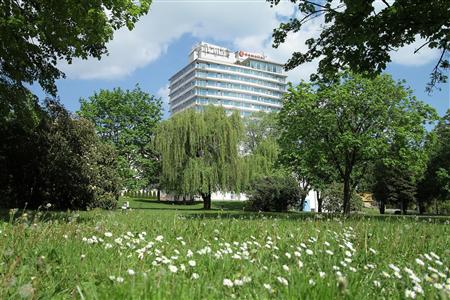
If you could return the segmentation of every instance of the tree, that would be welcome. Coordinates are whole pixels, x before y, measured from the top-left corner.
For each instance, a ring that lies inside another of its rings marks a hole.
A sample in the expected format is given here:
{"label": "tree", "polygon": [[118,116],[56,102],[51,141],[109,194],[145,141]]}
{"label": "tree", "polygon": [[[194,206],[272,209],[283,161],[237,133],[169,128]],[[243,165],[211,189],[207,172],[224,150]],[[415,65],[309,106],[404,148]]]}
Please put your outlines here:
{"label": "tree", "polygon": [[127,189],[131,189],[147,187],[151,184],[156,182],[156,175],[158,172],[158,154],[151,148],[151,142],[157,125],[160,121],[162,116],[162,102],[160,98],[157,98],[143,91],[137,86],[132,90],[123,90],[119,87],[112,90],[102,90],[87,99],[80,99],[81,106],[78,114],[83,117],[93,122],[100,137],[114,146],[119,156],[119,171],[123,180],[124,185]]}
{"label": "tree", "polygon": [[256,112],[248,117],[243,118],[244,125],[245,131],[245,135],[243,143],[243,149],[245,153],[250,153],[256,150],[257,147],[264,141],[268,139],[278,139],[279,133],[277,122],[277,113],[273,112],[264,112]]}
{"label": "tree", "polygon": [[380,213],[385,214],[385,205],[388,204],[400,205],[401,210],[403,214],[407,213],[408,204],[415,201],[416,197],[416,177],[409,171],[396,166],[388,166],[382,162],[376,164],[375,173],[375,183],[373,189],[373,194],[379,206]]}
{"label": "tree", "polygon": [[[449,31],[450,23],[450,0],[432,1],[418,0],[414,1],[408,0],[383,1],[333,0],[320,1],[308,0],[292,0],[291,2],[298,3],[299,16],[279,25],[273,32],[274,42],[276,48],[287,40],[288,33],[298,31],[307,23],[314,19],[323,17],[325,25],[321,27],[320,35],[306,40],[307,52],[294,52],[286,65],[287,70],[293,69],[299,65],[320,58],[318,72],[326,78],[332,78],[341,70],[348,68],[353,71],[373,76],[381,74],[391,60],[390,55],[391,51],[412,43],[419,37],[424,39],[424,43],[416,49],[415,53],[424,47],[440,50],[441,54],[430,76],[430,81],[426,89],[430,90],[438,83],[447,81],[445,70],[449,68],[449,62],[446,55],[450,49]],[[279,4],[280,0],[267,0],[273,5]]]}
{"label": "tree", "polygon": [[154,147],[160,153],[162,162],[161,177],[162,184],[165,189],[178,195],[191,197],[197,195],[201,195],[204,201],[204,209],[211,209],[211,193],[218,191],[228,191],[239,192],[242,188],[242,175],[243,171],[241,167],[238,147],[243,135],[243,127],[241,118],[237,113],[227,116],[224,109],[220,107],[207,107],[202,111],[187,110],[173,116],[169,119],[162,122],[158,128],[154,141]]}
{"label": "tree", "polygon": [[[413,144],[421,142],[425,130],[423,124],[432,117],[434,110],[430,107],[419,101],[412,95],[412,91],[404,88],[401,82],[396,83],[387,75],[378,76],[372,80],[358,74],[346,72],[339,75],[339,80],[331,85],[327,82],[319,81],[312,83],[302,83],[296,87],[290,86],[289,91],[285,96],[284,105],[280,113],[280,128],[282,128],[282,138],[290,143],[293,154],[301,157],[304,153],[307,157],[314,153],[322,160],[321,164],[332,166],[343,186],[343,209],[344,215],[350,213],[350,198],[352,190],[357,186],[369,163],[384,158],[389,149],[389,145],[396,136],[402,136],[405,142]],[[306,164],[307,171],[311,169],[314,165]]]}
{"label": "tree", "polygon": [[[342,184],[335,182],[329,184],[323,189],[321,197],[323,202],[322,206],[324,211],[328,213],[342,213],[343,209],[343,202],[342,195],[343,191],[342,188]],[[350,199],[350,211],[359,211],[362,209],[363,205],[361,197],[353,190]]]}
{"label": "tree", "polygon": [[[434,199],[436,203],[440,201],[450,200],[450,110],[448,110],[445,116],[441,118],[437,125],[432,132],[432,137],[429,141],[428,145],[429,151],[429,159],[426,166],[425,175],[418,184],[418,198],[422,205],[429,203]],[[425,209],[422,206],[422,211]]]}
{"label": "tree", "polygon": [[[115,154],[114,149],[100,140],[96,134],[93,125],[85,119],[73,118],[56,100],[46,99],[44,110],[39,108],[36,122],[33,127],[25,127],[14,118],[8,121],[6,126],[0,128],[0,138],[5,142],[0,145],[0,191],[3,196],[0,206],[5,207],[36,208],[50,202],[54,208],[63,209],[83,209],[95,207],[112,208],[116,205],[119,193]],[[34,99],[29,99],[30,104],[34,103]]]}
{"label": "tree", "polygon": [[54,96],[56,95],[56,89],[55,80],[64,77],[64,73],[56,67],[57,61],[63,59],[71,63],[74,57],[85,59],[90,56],[100,59],[102,55],[107,53],[106,45],[113,37],[113,31],[125,26],[131,31],[139,17],[148,12],[151,0],[128,1],[114,0],[85,1],[67,0],[63,2],[54,0],[34,1],[29,0],[19,1],[7,0],[0,3],[0,39],[2,43],[0,50],[0,92],[5,92],[5,88],[9,86],[14,90],[26,90],[23,83],[32,84],[36,81],[40,84],[44,91]]}

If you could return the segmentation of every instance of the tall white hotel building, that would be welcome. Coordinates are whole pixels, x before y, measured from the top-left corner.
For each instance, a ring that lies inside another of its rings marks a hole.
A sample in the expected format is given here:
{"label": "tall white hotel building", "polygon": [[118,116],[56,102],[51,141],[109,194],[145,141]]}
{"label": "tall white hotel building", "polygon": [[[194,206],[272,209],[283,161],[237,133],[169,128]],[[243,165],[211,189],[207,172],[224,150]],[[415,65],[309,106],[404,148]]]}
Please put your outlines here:
{"label": "tall white hotel building", "polygon": [[256,111],[279,111],[281,107],[281,98],[286,89],[286,76],[283,72],[282,64],[270,61],[263,55],[244,51],[232,52],[228,49],[202,42],[194,47],[190,53],[188,65],[171,77],[170,82],[169,104],[172,115],[189,108],[200,110],[206,105],[222,105],[227,112],[239,111],[242,116],[247,116]]}

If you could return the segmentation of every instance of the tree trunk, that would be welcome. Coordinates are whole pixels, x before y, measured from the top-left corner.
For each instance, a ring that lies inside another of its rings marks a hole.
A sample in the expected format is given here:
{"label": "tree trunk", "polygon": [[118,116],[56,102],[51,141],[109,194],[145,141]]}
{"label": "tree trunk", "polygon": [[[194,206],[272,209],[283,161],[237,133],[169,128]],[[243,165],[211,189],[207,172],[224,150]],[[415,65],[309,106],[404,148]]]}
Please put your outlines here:
{"label": "tree trunk", "polygon": [[318,191],[316,191],[317,198],[318,208],[317,212],[320,213],[322,213],[322,204],[323,200],[320,196],[320,192]]}
{"label": "tree trunk", "polygon": [[405,200],[403,198],[400,203],[401,205],[401,210],[403,215],[406,215],[407,213],[407,204]]}
{"label": "tree trunk", "polygon": [[158,186],[157,193],[157,201],[161,201],[161,198],[160,195],[161,197],[160,193],[161,195],[160,190]]}
{"label": "tree trunk", "polygon": [[384,199],[382,199],[379,204],[379,208],[380,214],[385,214],[385,203]]}
{"label": "tree trunk", "polygon": [[210,210],[211,208],[211,193],[207,193],[209,194],[202,194],[203,201],[204,207],[202,207],[206,210]]}
{"label": "tree trunk", "polygon": [[419,199],[417,199],[418,214],[419,213],[420,215],[424,215],[423,214],[425,210],[424,206],[423,201],[422,201]]}
{"label": "tree trunk", "polygon": [[349,178],[345,178],[344,181],[344,193],[343,198],[344,196],[343,203],[343,214],[345,215],[349,215],[350,213],[350,203],[351,193],[350,184],[350,180]]}
{"label": "tree trunk", "polygon": [[306,196],[307,195],[302,194],[301,197],[300,207],[300,211],[304,211],[304,207]]}

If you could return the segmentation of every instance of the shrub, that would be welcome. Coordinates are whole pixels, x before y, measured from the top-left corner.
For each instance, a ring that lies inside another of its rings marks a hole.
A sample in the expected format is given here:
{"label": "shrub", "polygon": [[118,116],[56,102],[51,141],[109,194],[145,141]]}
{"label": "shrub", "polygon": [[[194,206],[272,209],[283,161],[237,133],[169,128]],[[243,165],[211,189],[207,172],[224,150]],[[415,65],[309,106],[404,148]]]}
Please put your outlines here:
{"label": "shrub", "polygon": [[248,192],[249,198],[249,208],[253,210],[262,211],[287,211],[289,207],[294,205],[299,201],[300,193],[297,182],[292,176],[286,175],[272,175],[257,180],[252,183]]}
{"label": "shrub", "polygon": [[[322,200],[323,198],[322,208],[324,212],[339,213],[343,211],[343,184],[336,182],[329,185],[322,193]],[[362,198],[353,190],[350,201],[350,207],[351,211],[360,211],[363,206]]]}

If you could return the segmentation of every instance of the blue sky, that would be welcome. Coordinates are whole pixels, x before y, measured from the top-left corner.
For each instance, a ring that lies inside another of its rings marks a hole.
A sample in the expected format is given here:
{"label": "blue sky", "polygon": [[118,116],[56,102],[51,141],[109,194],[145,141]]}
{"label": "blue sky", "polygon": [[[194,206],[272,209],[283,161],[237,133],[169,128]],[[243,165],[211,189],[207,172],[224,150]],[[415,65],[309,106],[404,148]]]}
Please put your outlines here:
{"label": "blue sky", "polygon": [[[252,52],[262,52],[273,60],[285,62],[293,51],[306,49],[304,41],[311,36],[315,36],[320,32],[321,20],[317,19],[309,24],[302,30],[289,36],[286,43],[278,49],[271,48],[271,33],[281,19],[295,15],[294,6],[287,1],[272,9],[265,0],[242,0],[238,1],[226,0],[155,0],[148,15],[142,17],[132,32],[122,29],[115,33],[115,39],[108,44],[110,54],[99,61],[92,59],[83,61],[75,59],[71,66],[62,61],[59,67],[66,73],[67,78],[57,82],[59,96],[63,104],[71,111],[76,111],[79,107],[79,98],[91,96],[95,91],[117,87],[130,90],[138,83],[144,91],[164,98],[167,118],[167,86],[169,77],[187,64],[187,56],[193,45],[201,41],[205,41],[235,50],[246,50]],[[436,90],[430,95],[425,92],[425,87],[439,54],[435,51],[425,48],[414,56],[413,51],[421,44],[419,37],[415,43],[392,53],[392,62],[386,71],[396,79],[405,79],[418,98],[431,105],[442,115],[450,108],[450,83],[440,85],[442,91]],[[303,79],[307,79],[317,66],[317,62],[312,62],[289,72],[289,80],[295,83]],[[33,89],[40,97],[44,96],[38,87],[34,85]]]}

